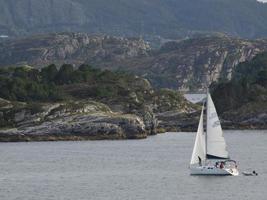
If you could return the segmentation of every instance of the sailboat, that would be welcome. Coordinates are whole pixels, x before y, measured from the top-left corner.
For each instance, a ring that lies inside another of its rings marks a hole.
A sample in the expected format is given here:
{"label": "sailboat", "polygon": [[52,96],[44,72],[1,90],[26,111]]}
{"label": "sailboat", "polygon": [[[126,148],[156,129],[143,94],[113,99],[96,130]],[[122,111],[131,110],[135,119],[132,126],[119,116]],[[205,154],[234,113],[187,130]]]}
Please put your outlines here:
{"label": "sailboat", "polygon": [[[199,123],[196,137],[192,155],[190,165],[190,169],[191,175],[228,175],[237,176],[239,173],[237,167],[236,161],[230,159],[228,151],[226,149],[226,144],[220,122],[212,99],[208,90],[207,92],[206,105],[203,104]],[[205,105],[206,107],[206,132],[204,129],[204,115]]]}

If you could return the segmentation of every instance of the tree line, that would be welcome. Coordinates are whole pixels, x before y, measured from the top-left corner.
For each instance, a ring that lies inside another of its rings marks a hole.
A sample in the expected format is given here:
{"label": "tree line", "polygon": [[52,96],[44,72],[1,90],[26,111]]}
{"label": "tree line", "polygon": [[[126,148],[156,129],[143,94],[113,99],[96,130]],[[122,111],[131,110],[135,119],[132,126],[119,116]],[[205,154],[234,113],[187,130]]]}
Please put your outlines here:
{"label": "tree line", "polygon": [[[63,64],[59,69],[56,65],[52,64],[39,70],[28,66],[8,68],[0,68],[0,97],[8,100],[17,101],[60,101],[68,98],[61,86],[85,83],[92,86],[96,89],[92,95],[100,95],[98,96],[112,95],[113,90],[117,89],[111,85],[123,85],[122,81],[132,80],[133,76],[120,71],[113,72],[106,70],[102,70],[94,68],[92,66],[83,64],[77,68],[69,64]],[[106,85],[110,85],[108,89]]]}

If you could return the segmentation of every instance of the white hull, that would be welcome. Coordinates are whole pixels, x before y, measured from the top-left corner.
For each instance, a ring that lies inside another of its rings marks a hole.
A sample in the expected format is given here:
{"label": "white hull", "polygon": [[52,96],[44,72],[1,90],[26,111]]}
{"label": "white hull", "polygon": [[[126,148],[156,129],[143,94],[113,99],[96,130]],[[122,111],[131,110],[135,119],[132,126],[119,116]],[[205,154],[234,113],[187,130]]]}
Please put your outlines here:
{"label": "white hull", "polygon": [[235,168],[222,168],[224,169],[213,167],[215,166],[192,166],[191,168],[190,166],[191,175],[218,175],[225,176],[229,175],[230,176],[238,176],[239,174],[238,170]]}

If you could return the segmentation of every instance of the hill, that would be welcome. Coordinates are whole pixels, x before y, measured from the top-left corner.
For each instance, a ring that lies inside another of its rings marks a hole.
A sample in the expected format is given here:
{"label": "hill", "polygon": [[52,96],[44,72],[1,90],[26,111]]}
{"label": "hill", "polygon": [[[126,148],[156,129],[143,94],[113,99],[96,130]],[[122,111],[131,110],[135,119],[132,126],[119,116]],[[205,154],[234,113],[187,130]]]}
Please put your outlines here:
{"label": "hill", "polygon": [[38,70],[28,66],[13,68],[4,68],[0,70],[0,141],[45,141],[49,140],[120,139],[140,139],[161,132],[165,132],[166,129],[178,130],[184,128],[191,128],[196,125],[192,122],[180,125],[164,120],[158,121],[157,115],[165,116],[165,112],[172,111],[173,113],[186,115],[188,113],[197,110],[197,107],[189,103],[183,98],[181,94],[175,91],[165,89],[155,90],[148,81],[142,78],[124,73],[95,69],[87,65],[81,65],[76,69],[71,65],[64,64],[58,70],[55,65],[51,65]]}
{"label": "hill", "polygon": [[76,32],[98,33],[121,36],[136,36],[143,35],[146,37],[160,36],[166,38],[173,38],[189,36],[199,33],[212,32],[223,32],[235,36],[250,38],[266,37],[267,33],[267,5],[253,0],[163,0],[150,0],[146,1],[140,0],[112,0],[112,4],[104,0],[5,0],[0,0],[0,34],[13,36],[17,36],[40,33],[69,31]]}
{"label": "hill", "polygon": [[188,91],[198,90],[215,81],[221,80],[230,80],[232,76],[232,72],[239,63],[250,60],[259,53],[267,50],[267,40],[247,40],[223,36],[207,36],[178,41],[166,42],[160,49],[152,52],[149,56],[139,57],[135,57],[111,64],[102,61],[101,66],[115,66],[115,68],[126,69],[146,78],[150,80],[153,85],[157,87],[165,87]]}
{"label": "hill", "polygon": [[232,125],[233,127],[237,126],[245,128],[266,128],[267,117],[266,112],[267,114],[267,53],[263,53],[258,55],[250,61],[245,62],[238,65],[234,71],[232,81],[220,82],[213,85],[213,92],[212,94],[218,111],[221,116],[225,121],[225,124]]}
{"label": "hill", "polygon": [[0,44],[0,66],[28,65],[40,68],[40,67],[54,63],[60,65],[67,63],[75,64],[77,66],[84,63],[89,64],[95,67],[113,70],[128,71],[148,79],[155,87],[172,88],[184,90],[197,90],[202,88],[207,82],[211,83],[220,79],[230,79],[232,75],[233,70],[238,63],[250,60],[257,54],[267,50],[267,40],[260,39],[256,40],[247,40],[238,38],[234,38],[223,35],[197,37],[189,39],[177,41],[170,41],[166,43],[159,49],[152,49],[150,45],[142,39],[134,38],[125,38],[109,36],[99,36],[80,33],[62,33],[58,34],[52,34],[38,35],[21,39],[10,40]]}

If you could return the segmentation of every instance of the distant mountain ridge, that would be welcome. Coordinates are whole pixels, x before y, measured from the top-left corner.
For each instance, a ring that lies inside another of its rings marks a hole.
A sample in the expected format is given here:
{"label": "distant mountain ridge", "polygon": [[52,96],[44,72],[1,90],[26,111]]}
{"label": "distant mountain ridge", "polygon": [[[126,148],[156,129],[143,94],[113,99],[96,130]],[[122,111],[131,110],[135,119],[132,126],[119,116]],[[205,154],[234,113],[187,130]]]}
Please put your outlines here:
{"label": "distant mountain ridge", "polygon": [[137,36],[141,35],[150,37],[159,36],[166,38],[173,38],[189,36],[196,33],[207,32],[223,32],[235,36],[250,38],[267,37],[267,4],[261,3],[254,0],[160,0],[133,0],[112,0],[112,4],[106,0],[5,0],[0,0],[0,34],[15,36],[19,36],[40,33],[70,31],[75,32],[100,33],[119,36]]}

